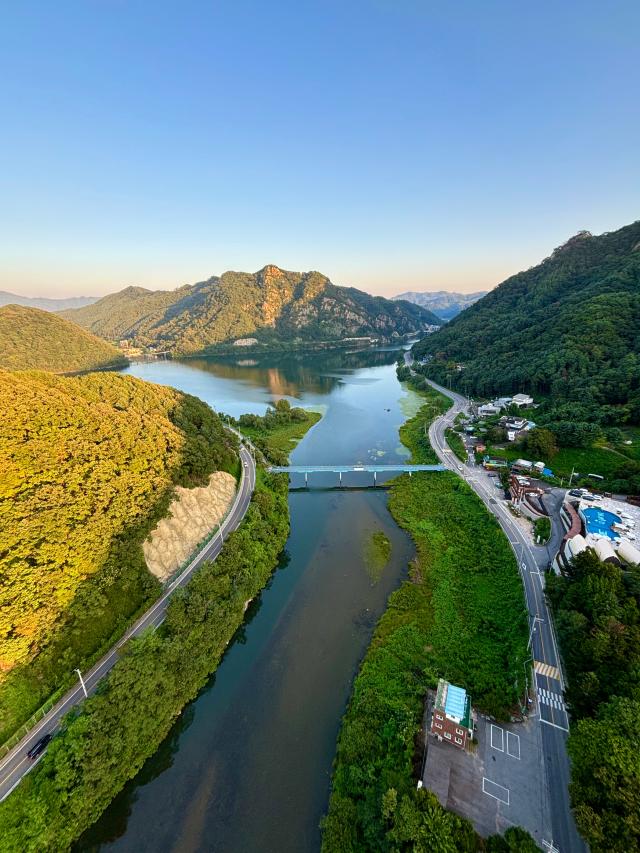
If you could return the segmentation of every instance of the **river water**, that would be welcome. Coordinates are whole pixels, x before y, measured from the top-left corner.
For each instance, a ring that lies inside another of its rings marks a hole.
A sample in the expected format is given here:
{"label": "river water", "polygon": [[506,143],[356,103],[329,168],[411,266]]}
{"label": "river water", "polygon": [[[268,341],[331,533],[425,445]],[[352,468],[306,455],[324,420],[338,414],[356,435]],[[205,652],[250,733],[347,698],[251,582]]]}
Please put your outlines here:
{"label": "river water", "polygon": [[[327,805],[336,738],[356,670],[390,592],[399,584],[414,553],[410,538],[396,526],[387,509],[385,490],[340,490],[323,488],[337,485],[335,475],[312,475],[309,490],[290,492],[291,531],[281,565],[259,598],[250,605],[245,623],[229,647],[215,675],[183,713],[160,748],[79,843],[77,850],[132,851],[215,851],[221,853],[312,853],[320,847],[319,823]],[[293,404],[321,409],[325,415],[291,454],[294,464],[397,462],[405,455],[398,438],[398,426],[417,408],[418,398],[398,385],[394,365],[398,351],[367,350],[259,359],[166,361],[130,365],[125,372],[195,394],[219,410],[236,416],[244,412],[264,413],[267,404],[285,396]],[[382,530],[392,542],[391,559],[380,577],[373,577],[364,560],[363,547],[373,532]],[[370,474],[350,473],[352,484],[365,485]]]}

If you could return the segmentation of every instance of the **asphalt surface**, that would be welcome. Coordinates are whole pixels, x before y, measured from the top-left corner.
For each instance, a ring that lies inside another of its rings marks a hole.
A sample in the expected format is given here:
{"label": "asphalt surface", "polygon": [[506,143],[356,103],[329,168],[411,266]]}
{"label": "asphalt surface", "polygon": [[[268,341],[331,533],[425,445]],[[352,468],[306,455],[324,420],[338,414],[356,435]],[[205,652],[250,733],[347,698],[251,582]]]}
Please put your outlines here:
{"label": "asphalt surface", "polygon": [[[429,430],[430,441],[438,457],[446,467],[465,479],[497,519],[514,550],[524,588],[530,628],[530,652],[533,664],[536,705],[533,711],[540,723],[551,818],[548,841],[561,853],[581,853],[587,849],[577,831],[570,806],[568,790],[570,775],[570,766],[566,748],[569,722],[563,699],[564,682],[551,615],[544,596],[544,572],[550,560],[549,548],[534,546],[508,509],[501,490],[482,468],[471,462],[463,464],[446,444],[445,429],[452,428],[456,415],[468,412],[469,404],[466,398],[431,381],[433,387],[451,399],[454,403],[447,413],[433,422]],[[559,534],[560,524],[556,513],[552,518],[554,529],[551,547]],[[411,355],[406,353],[405,362],[411,365]]]}
{"label": "asphalt surface", "polygon": [[[83,676],[87,692],[92,695],[100,681],[112,668],[118,660],[120,648],[131,638],[139,635],[151,627],[156,627],[163,622],[170,599],[176,590],[186,585],[195,571],[206,561],[214,560],[221,551],[225,535],[235,530],[241,522],[248,508],[255,485],[255,464],[252,456],[245,446],[240,447],[240,457],[242,464],[242,474],[240,486],[231,509],[214,538],[207,543],[194,559],[166,589],[162,596],[130,627],[116,645],[89,670]],[[63,716],[84,700],[84,693],[79,682],[75,687],[69,690],[59,701],[0,762],[0,801],[4,799],[18,784],[25,774],[29,772],[37,762],[28,758],[27,753],[44,734],[56,732]]]}

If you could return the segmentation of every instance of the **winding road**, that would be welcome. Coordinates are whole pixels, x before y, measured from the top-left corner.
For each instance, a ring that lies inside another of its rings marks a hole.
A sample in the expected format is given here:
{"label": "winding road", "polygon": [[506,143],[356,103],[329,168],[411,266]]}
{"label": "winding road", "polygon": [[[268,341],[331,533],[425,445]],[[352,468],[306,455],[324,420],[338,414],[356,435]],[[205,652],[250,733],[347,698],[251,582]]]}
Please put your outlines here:
{"label": "winding road", "polygon": [[[466,398],[433,382],[428,382],[431,386],[452,400],[453,404],[446,414],[434,421],[429,430],[430,441],[438,457],[445,466],[459,475],[470,485],[499,523],[514,550],[523,584],[530,628],[529,647],[534,674],[534,684],[543,755],[543,762],[551,819],[550,833],[554,848],[561,853],[581,853],[587,849],[577,831],[570,806],[568,788],[570,776],[570,767],[566,747],[569,723],[563,699],[564,682],[551,615],[544,594],[544,573],[550,559],[548,548],[534,546],[511,513],[492,479],[478,466],[461,462],[448,447],[445,438],[445,430],[452,427],[457,414],[468,412],[469,404]],[[556,539],[558,534],[559,521],[556,513],[552,520]],[[411,357],[408,352],[405,357],[406,364],[411,365]]]}
{"label": "winding road", "polygon": [[[256,474],[253,456],[245,446],[241,444],[239,454],[242,465],[240,485],[231,508],[216,534],[199,552],[191,562],[167,587],[163,594],[125,633],[114,647],[83,675],[85,685],[88,694],[95,692],[97,685],[113,667],[119,658],[119,650],[130,638],[138,636],[150,628],[155,628],[163,622],[170,599],[177,589],[186,585],[195,571],[206,561],[215,560],[222,548],[225,534],[234,531],[240,524],[248,508],[255,485]],[[27,752],[45,735],[56,731],[63,716],[85,699],[82,687],[79,683],[66,693],[0,762],[0,802],[8,795],[37,763],[28,758]]]}

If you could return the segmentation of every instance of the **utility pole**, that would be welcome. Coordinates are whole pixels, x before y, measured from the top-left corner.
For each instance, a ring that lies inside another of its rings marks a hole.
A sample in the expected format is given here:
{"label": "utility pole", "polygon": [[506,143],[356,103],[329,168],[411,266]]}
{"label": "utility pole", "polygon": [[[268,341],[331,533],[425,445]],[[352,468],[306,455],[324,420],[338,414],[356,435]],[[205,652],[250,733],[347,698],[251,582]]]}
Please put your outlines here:
{"label": "utility pole", "polygon": [[76,668],[74,671],[78,674],[81,686],[84,693],[85,698],[88,698],[88,694],[86,688],[80,669]]}
{"label": "utility pole", "polygon": [[575,473],[575,465],[572,469],[572,470],[568,485],[568,488],[571,488],[571,485],[573,477]]}

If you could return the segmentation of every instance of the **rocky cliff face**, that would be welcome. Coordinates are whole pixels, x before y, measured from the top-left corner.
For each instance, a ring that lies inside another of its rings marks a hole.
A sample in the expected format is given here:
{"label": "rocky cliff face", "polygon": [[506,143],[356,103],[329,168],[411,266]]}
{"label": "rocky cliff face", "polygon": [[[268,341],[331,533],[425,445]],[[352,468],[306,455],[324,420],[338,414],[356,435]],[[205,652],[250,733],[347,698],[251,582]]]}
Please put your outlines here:
{"label": "rocky cliff face", "polygon": [[176,498],[170,505],[168,517],[161,520],[150,536],[143,544],[144,556],[150,572],[163,581],[170,577],[187,559],[193,552],[197,546],[224,518],[232,505],[236,488],[235,478],[225,472],[217,472],[211,475],[207,486],[188,489],[181,487],[176,487]]}

